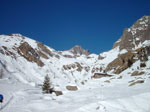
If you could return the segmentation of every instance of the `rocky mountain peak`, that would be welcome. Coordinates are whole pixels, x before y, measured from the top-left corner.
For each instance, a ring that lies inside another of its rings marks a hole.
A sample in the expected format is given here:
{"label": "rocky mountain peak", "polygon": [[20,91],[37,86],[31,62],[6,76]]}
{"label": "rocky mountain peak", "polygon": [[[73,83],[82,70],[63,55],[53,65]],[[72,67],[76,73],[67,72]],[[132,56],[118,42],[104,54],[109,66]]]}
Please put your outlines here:
{"label": "rocky mountain peak", "polygon": [[80,45],[76,45],[68,51],[72,52],[74,55],[89,55],[89,50],[87,50],[83,49]]}
{"label": "rocky mountain peak", "polygon": [[146,40],[150,40],[150,16],[144,16],[138,20],[129,28],[125,28],[123,34],[119,40],[114,44],[113,48],[118,47],[119,45],[120,50],[125,49],[129,50],[133,50],[135,49]]}
{"label": "rocky mountain peak", "polygon": [[137,29],[137,28],[143,30],[144,30],[144,27],[146,29],[150,23],[150,16],[144,16],[142,17],[134,23],[131,27],[132,30]]}
{"label": "rocky mountain peak", "polygon": [[22,35],[18,33],[12,33],[14,34],[9,34],[9,36],[11,36],[22,37]]}

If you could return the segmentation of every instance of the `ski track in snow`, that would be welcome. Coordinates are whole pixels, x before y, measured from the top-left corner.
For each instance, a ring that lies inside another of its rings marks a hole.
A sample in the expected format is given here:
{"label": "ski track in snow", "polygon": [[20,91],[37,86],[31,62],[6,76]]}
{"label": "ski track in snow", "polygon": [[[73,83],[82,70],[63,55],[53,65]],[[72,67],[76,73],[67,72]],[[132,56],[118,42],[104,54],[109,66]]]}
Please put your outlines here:
{"label": "ski track in snow", "polygon": [[[0,79],[0,93],[4,95],[4,101],[3,106],[0,112],[150,112],[150,85],[149,87],[150,79],[150,68],[149,59],[146,63],[146,67],[139,70],[140,65],[140,61],[135,62],[131,67],[121,73],[122,79],[116,79],[120,76],[115,75],[115,77],[111,78],[105,78],[94,80],[90,79],[91,75],[91,71],[93,67],[97,68],[104,67],[104,68],[113,60],[118,57],[119,54],[122,54],[127,52],[125,49],[120,52],[118,47],[111,50],[107,52],[102,53],[101,55],[105,59],[97,60],[99,55],[93,54],[89,55],[89,59],[85,56],[74,58],[66,58],[63,56],[71,53],[67,51],[62,53],[62,55],[54,51],[56,50],[46,47],[56,55],[60,56],[60,59],[50,56],[48,60],[41,58],[45,65],[42,69],[34,63],[29,62],[22,57],[18,53],[16,59],[6,55],[0,54],[0,66],[6,76]],[[1,35],[1,46],[7,46],[8,50],[16,54],[16,50],[11,48],[15,47],[19,47],[22,42],[27,42],[34,48],[38,48],[36,42],[36,41],[28,38],[22,39],[21,35],[12,37],[8,36]],[[52,82],[58,89],[63,91],[63,95],[57,97],[53,94],[42,94],[41,88],[35,87],[39,84],[42,84],[43,79],[45,74],[49,74]],[[76,69],[66,70],[62,69],[63,65],[75,64],[77,62],[85,67],[91,66],[91,70],[87,73],[84,69],[82,72],[77,72]],[[65,87],[67,85],[77,85],[80,90],[73,92],[67,91]],[[145,73],[141,76],[137,77],[131,77],[132,71],[141,71]],[[144,83],[135,85],[133,87],[129,87],[130,82],[140,80],[144,80]],[[142,44],[136,47],[136,49],[141,47],[150,45],[150,41],[146,41]],[[84,80],[85,85],[80,84]],[[7,44],[9,40],[9,45]]]}
{"label": "ski track in snow", "polygon": [[2,104],[2,105],[0,109],[0,111],[1,111],[7,107],[13,99],[13,96],[11,96],[11,98],[6,102],[8,103]]}
{"label": "ski track in snow", "polygon": [[114,81],[114,83],[110,84],[105,83],[100,80],[92,80],[87,83],[87,85],[75,92],[63,91],[64,95],[56,97],[53,93],[52,95],[48,94],[42,94],[42,92],[40,88],[25,86],[22,88],[14,92],[13,94],[5,104],[2,109],[1,112],[149,112],[150,108],[150,101],[149,103],[150,95],[150,89],[148,86],[142,85],[141,87],[137,88],[130,88],[124,85],[124,89],[123,86],[124,82],[122,81]]}

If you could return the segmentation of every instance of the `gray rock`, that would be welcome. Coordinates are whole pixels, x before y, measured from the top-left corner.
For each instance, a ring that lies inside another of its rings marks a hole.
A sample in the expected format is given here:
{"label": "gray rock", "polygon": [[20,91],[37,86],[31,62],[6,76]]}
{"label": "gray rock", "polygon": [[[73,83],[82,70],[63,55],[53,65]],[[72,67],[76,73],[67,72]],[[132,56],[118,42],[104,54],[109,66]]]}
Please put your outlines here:
{"label": "gray rock", "polygon": [[75,55],[89,55],[89,50],[86,50],[81,47],[82,46],[77,45],[75,46],[69,50],[71,52]]}
{"label": "gray rock", "polygon": [[78,90],[77,86],[72,86],[68,85],[67,87],[66,85],[67,90],[74,91]]}
{"label": "gray rock", "polygon": [[53,92],[57,95],[55,96],[63,95],[62,91],[55,91]]}

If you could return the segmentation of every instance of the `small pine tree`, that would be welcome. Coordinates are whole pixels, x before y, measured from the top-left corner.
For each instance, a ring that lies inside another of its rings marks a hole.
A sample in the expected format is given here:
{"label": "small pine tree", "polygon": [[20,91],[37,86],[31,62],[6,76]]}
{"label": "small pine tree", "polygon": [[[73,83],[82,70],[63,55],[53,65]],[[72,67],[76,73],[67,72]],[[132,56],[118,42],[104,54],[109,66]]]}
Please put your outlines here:
{"label": "small pine tree", "polygon": [[3,69],[1,69],[0,72],[0,79],[2,79],[3,75]]}
{"label": "small pine tree", "polygon": [[48,75],[46,75],[44,80],[42,88],[43,92],[48,93],[50,92],[51,86],[50,79]]}

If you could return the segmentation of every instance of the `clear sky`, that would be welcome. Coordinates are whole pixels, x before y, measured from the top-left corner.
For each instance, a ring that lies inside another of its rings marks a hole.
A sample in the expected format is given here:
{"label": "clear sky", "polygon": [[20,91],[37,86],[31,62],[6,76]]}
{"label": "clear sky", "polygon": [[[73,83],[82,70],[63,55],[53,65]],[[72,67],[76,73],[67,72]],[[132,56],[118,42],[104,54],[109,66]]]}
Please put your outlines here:
{"label": "clear sky", "polygon": [[75,45],[80,45],[84,48],[89,50],[92,53],[96,53],[98,54],[104,51],[110,50],[112,47],[114,42],[119,39],[125,27],[130,27],[136,20],[145,15],[150,15],[150,0],[0,0],[0,34],[4,34],[19,33],[23,35],[31,38],[41,42],[57,50],[66,50],[71,48]]}

